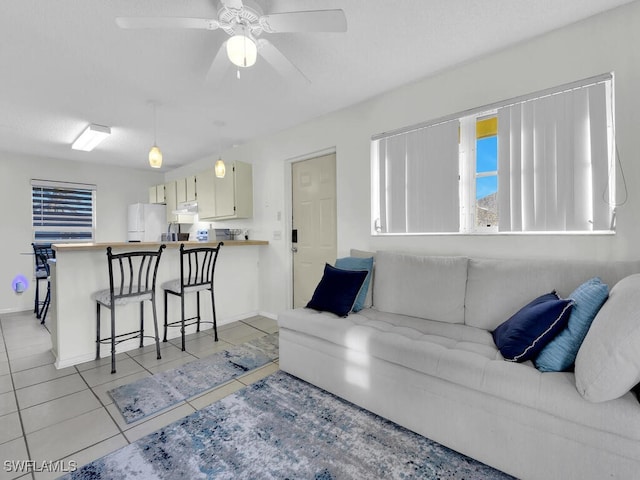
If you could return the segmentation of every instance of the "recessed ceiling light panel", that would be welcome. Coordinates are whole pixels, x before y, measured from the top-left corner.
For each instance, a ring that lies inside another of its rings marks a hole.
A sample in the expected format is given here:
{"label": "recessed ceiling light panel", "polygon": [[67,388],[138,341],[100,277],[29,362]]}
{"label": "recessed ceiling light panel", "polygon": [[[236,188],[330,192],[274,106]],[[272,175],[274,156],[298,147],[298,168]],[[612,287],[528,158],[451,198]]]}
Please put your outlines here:
{"label": "recessed ceiling light panel", "polygon": [[90,151],[92,150],[108,136],[112,133],[110,127],[94,124],[90,124],[73,143],[71,148],[75,150]]}

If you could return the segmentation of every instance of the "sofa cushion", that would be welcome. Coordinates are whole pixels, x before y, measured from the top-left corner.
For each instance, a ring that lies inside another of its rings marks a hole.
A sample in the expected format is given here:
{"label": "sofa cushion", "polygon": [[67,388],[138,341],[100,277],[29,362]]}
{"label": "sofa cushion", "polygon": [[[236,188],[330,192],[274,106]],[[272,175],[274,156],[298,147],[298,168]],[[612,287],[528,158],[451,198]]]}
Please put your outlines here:
{"label": "sofa cushion", "polygon": [[[553,417],[558,417],[596,429],[599,436],[603,432],[610,432],[640,441],[640,407],[634,395],[629,393],[619,400],[598,405],[583,400],[575,386],[575,378],[572,372],[541,373],[530,362],[522,363],[504,362],[488,331],[461,324],[438,322],[366,309],[342,319],[328,313],[305,309],[295,309],[279,313],[278,321],[282,337],[309,345],[327,355],[344,360],[343,368],[337,374],[350,378],[358,378],[358,387],[364,382],[373,381],[374,373],[368,374],[369,370],[375,370],[372,358],[377,358],[410,372],[423,374],[441,379],[448,383],[485,393],[489,403],[504,405],[503,400],[528,407],[518,409],[516,415],[529,416],[529,409],[547,412]],[[343,358],[335,346],[344,347]],[[365,395],[376,389],[373,385],[366,390]],[[464,392],[460,398],[467,398]]]}
{"label": "sofa cushion", "polygon": [[[372,309],[364,309],[360,312],[351,314],[346,318],[339,318],[327,312],[299,308],[278,313],[279,328],[297,331],[306,335],[324,339],[332,343],[388,360],[397,355],[403,356],[403,350],[397,351],[384,344],[392,338],[403,338],[417,342],[421,345],[438,345],[453,353],[462,351],[478,355],[485,359],[502,359],[489,332],[462,324],[456,324],[427,320],[420,318],[382,312]],[[421,371],[438,367],[430,360],[419,368]]]}
{"label": "sofa cushion", "polygon": [[467,257],[459,257],[422,256],[381,251],[376,253],[376,277],[374,285],[374,308],[381,311],[451,323],[464,323],[464,306],[467,276]]}
{"label": "sofa cushion", "polygon": [[584,398],[593,402],[602,402],[620,397],[640,382],[640,274],[625,277],[612,288],[608,299],[597,314],[578,353],[575,364],[576,387]]}
{"label": "sofa cushion", "polygon": [[580,285],[588,279],[596,276],[600,277],[605,284],[614,285],[624,277],[636,273],[640,273],[640,261],[612,262],[527,259],[470,259],[465,308],[465,324],[491,331],[531,299],[555,289],[561,298],[565,298]]}
{"label": "sofa cushion", "polygon": [[353,307],[357,296],[368,273],[367,271],[357,271],[343,270],[333,267],[329,264],[325,264],[324,275],[315,290],[311,300],[308,302],[307,307],[317,310],[330,312],[342,317],[347,316]]}
{"label": "sofa cushion", "polygon": [[535,358],[545,345],[551,341],[567,324],[573,302],[574,301],[559,299],[555,291],[538,297],[523,307],[511,317],[495,329],[493,337],[498,348],[507,361],[522,362]]}
{"label": "sofa cushion", "polygon": [[535,360],[535,365],[539,370],[548,372],[553,371],[563,371],[568,369],[574,364],[577,353],[596,315],[607,298],[609,293],[609,288],[598,277],[594,277],[581,285],[568,296],[575,302],[566,328],[547,344],[538,355]]}
{"label": "sofa cushion", "polygon": [[369,289],[374,260],[373,257],[344,257],[342,258],[338,258],[335,263],[335,267],[344,270],[356,270],[366,271],[367,275],[357,295],[352,311],[355,312],[362,310],[364,308],[367,294]]}

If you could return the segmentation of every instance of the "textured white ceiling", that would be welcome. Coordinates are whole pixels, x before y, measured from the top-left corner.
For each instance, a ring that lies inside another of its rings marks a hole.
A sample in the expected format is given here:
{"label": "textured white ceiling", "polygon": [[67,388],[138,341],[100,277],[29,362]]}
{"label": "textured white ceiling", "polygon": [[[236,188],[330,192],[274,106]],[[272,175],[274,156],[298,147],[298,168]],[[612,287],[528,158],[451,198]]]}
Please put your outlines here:
{"label": "textured white ceiling", "polygon": [[[239,81],[231,68],[219,84],[206,84],[205,75],[220,44],[228,37],[223,31],[176,30],[121,30],[113,20],[119,16],[187,16],[215,18],[218,6],[214,0],[0,0],[0,150],[42,156],[147,168],[147,153],[153,142],[153,102],[157,103],[157,141],[164,154],[163,170],[168,170],[247,141],[364,100],[382,92],[609,9],[631,1],[623,0],[260,0],[265,13],[340,8],[347,14],[348,33],[271,34],[267,37],[312,81],[307,84],[284,78],[259,58],[256,66],[243,71]],[[110,126],[113,134],[92,152],[71,151],[70,144],[89,122]]]}

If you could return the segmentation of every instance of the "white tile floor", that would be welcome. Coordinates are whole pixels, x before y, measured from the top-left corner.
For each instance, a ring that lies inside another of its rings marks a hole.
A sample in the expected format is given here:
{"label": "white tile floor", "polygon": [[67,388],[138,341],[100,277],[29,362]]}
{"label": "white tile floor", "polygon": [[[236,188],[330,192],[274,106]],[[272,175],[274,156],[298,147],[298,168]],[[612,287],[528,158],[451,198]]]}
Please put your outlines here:
{"label": "white tile floor", "polygon": [[[67,466],[72,459],[79,467],[154,431],[278,370],[278,363],[274,362],[154,416],[131,424],[126,424],[107,393],[110,389],[211,354],[224,349],[277,331],[277,322],[264,317],[255,317],[218,327],[219,342],[214,343],[211,329],[188,335],[185,353],[179,349],[180,338],[161,344],[162,360],[157,360],[154,345],[117,355],[117,374],[110,374],[110,357],[59,370],[54,367],[50,334],[30,312],[0,316],[0,461],[0,480],[18,478],[38,480],[59,477],[61,473],[45,472],[44,462],[58,462],[58,466]],[[13,462],[34,460],[36,468],[29,471]]]}

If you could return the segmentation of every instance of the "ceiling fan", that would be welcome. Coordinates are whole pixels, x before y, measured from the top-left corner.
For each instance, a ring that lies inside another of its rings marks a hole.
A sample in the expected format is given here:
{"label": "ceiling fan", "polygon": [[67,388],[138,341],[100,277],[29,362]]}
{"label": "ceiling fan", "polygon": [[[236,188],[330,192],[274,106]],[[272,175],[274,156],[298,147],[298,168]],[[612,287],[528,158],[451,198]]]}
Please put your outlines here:
{"label": "ceiling fan", "polygon": [[238,67],[237,74],[239,79],[240,68],[250,67],[255,64],[258,55],[282,74],[288,77],[302,78],[308,82],[307,77],[269,41],[264,38],[260,38],[263,33],[332,32],[347,32],[347,23],[343,10],[339,9],[304,11],[265,14],[257,3],[251,0],[221,0],[217,18],[159,17],[116,17],[116,23],[120,28],[129,29],[174,28],[217,30],[222,29],[230,36],[220,47],[207,74],[207,80],[213,82],[219,81],[232,63]]}

